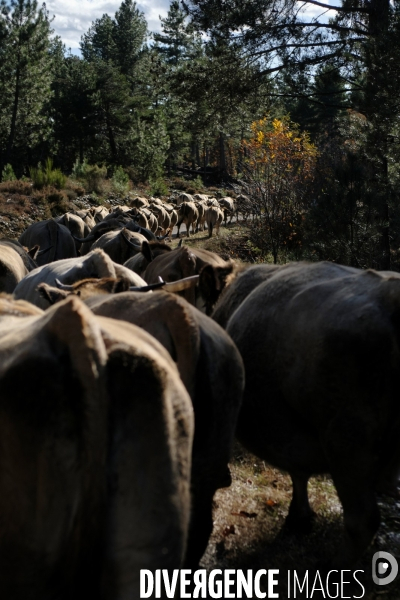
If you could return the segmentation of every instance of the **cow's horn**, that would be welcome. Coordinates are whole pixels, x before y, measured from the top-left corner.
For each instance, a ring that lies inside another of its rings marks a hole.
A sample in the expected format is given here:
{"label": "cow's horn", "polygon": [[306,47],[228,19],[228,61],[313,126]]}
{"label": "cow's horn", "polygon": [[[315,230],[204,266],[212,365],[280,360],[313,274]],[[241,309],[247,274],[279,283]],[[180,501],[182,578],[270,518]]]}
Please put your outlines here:
{"label": "cow's horn", "polygon": [[[156,236],[157,240],[160,241],[161,241],[168,237],[170,230],[171,229],[168,229],[166,234],[163,236]],[[161,229],[161,227],[158,228]]]}
{"label": "cow's horn", "polygon": [[79,238],[72,234],[72,237],[77,241],[81,243],[85,243],[88,242],[93,241],[96,239],[95,235],[91,234],[88,237],[84,238]]}
{"label": "cow's horn", "polygon": [[129,290],[131,291],[144,292],[150,291],[164,287],[166,285],[164,281],[162,279],[161,282],[150,284],[147,286],[138,287],[134,286],[130,286]]}
{"label": "cow's horn", "polygon": [[56,277],[55,282],[57,287],[65,291],[73,291],[74,289],[75,288],[71,285],[68,285],[64,284],[58,279]]}
{"label": "cow's horn", "polygon": [[166,283],[164,289],[169,292],[177,292],[182,291],[191,287],[195,286],[199,278],[199,275],[193,275],[195,276],[188,277],[174,282]]}
{"label": "cow's horn", "polygon": [[141,243],[137,244],[136,244],[126,237],[125,230],[121,230],[121,235],[124,240],[129,246],[133,248],[139,252],[141,251],[142,245]]}
{"label": "cow's horn", "polygon": [[53,245],[50,246],[44,249],[38,251],[36,255],[35,254],[35,259],[40,256],[41,256],[46,253],[52,248],[53,248]]}

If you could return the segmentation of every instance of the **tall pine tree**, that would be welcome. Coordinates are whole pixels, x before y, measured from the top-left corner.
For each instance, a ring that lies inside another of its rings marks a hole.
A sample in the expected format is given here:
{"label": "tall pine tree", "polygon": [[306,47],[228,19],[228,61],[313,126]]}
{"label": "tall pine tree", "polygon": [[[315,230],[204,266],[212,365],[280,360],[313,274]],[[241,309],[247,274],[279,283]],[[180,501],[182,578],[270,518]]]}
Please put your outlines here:
{"label": "tall pine tree", "polygon": [[20,173],[22,165],[34,160],[33,152],[35,147],[50,135],[51,128],[47,113],[43,110],[51,94],[52,64],[52,56],[50,52],[50,37],[52,33],[49,16],[44,4],[40,9],[36,0],[13,0],[9,3],[1,0],[2,27],[0,43],[1,47],[0,79],[2,84],[2,93],[0,99],[0,174],[5,164],[12,163]]}

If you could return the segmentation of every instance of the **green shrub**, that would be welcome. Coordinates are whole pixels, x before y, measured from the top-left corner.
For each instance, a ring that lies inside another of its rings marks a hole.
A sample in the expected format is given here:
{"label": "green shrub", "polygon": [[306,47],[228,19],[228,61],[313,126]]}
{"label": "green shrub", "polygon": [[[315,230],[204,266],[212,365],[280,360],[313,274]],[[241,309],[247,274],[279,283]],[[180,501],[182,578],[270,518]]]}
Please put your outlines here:
{"label": "green shrub", "polygon": [[45,167],[43,169],[39,162],[38,168],[31,167],[29,171],[30,171],[30,176],[36,189],[41,189],[46,186],[52,186],[59,190],[65,186],[66,180],[66,176],[62,173],[60,169],[53,169],[53,163],[52,159],[48,158],[45,163]]}
{"label": "green shrub", "polygon": [[72,170],[72,178],[82,181],[86,193],[92,193],[101,194],[104,190],[105,179],[107,174],[107,170],[105,166],[100,167],[97,165],[90,165],[85,160],[82,162],[76,161]]}
{"label": "green shrub", "polygon": [[170,193],[169,192],[168,188],[163,179],[163,178],[160,177],[154,180],[150,179],[149,181],[150,187],[150,193],[152,196],[156,196],[158,197],[162,196],[166,196]]}
{"label": "green shrub", "polygon": [[17,178],[13,170],[13,169],[12,165],[8,163],[3,169],[2,174],[2,181],[4,182],[9,181],[13,181],[17,180]]}
{"label": "green shrub", "polygon": [[204,190],[204,184],[202,179],[201,176],[198,175],[195,179],[193,179],[191,183],[193,188],[197,191],[195,192],[202,192],[200,191]]}
{"label": "green shrub", "polygon": [[118,166],[115,170],[111,180],[114,191],[119,194],[126,194],[129,190],[129,177],[122,167],[123,166]]}
{"label": "green shrub", "polygon": [[73,165],[71,176],[75,179],[83,179],[85,176],[87,165],[86,159],[84,159],[81,163],[78,158]]}
{"label": "green shrub", "polygon": [[104,182],[106,177],[107,171],[106,166],[100,167],[97,165],[87,165],[84,179],[86,184],[85,186],[86,192],[90,193],[94,192],[97,194],[101,194],[104,189]]}

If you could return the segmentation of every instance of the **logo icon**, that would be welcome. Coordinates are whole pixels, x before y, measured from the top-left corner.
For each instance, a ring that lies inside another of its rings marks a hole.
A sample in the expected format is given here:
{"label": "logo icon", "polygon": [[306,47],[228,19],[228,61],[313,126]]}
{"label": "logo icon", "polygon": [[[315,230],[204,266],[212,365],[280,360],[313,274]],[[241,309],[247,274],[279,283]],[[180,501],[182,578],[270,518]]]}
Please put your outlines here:
{"label": "logo icon", "polygon": [[398,563],[394,556],[387,552],[383,551],[380,551],[375,553],[372,559],[372,577],[375,584],[380,585],[387,585],[394,581],[398,573]]}

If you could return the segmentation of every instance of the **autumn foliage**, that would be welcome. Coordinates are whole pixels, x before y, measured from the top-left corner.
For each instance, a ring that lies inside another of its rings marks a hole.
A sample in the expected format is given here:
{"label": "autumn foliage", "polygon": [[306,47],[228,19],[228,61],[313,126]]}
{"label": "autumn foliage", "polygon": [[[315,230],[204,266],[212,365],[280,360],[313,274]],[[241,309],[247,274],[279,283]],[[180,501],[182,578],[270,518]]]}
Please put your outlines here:
{"label": "autumn foliage", "polygon": [[265,118],[251,124],[252,137],[244,142],[242,148],[242,165],[243,179],[252,205],[254,217],[251,226],[252,241],[265,254],[271,253],[276,264],[278,260],[278,254],[299,249],[301,245],[301,224],[309,202],[309,189],[314,177],[318,152],[315,146],[311,143],[307,132],[301,132],[299,126],[285,118],[272,120]]}

